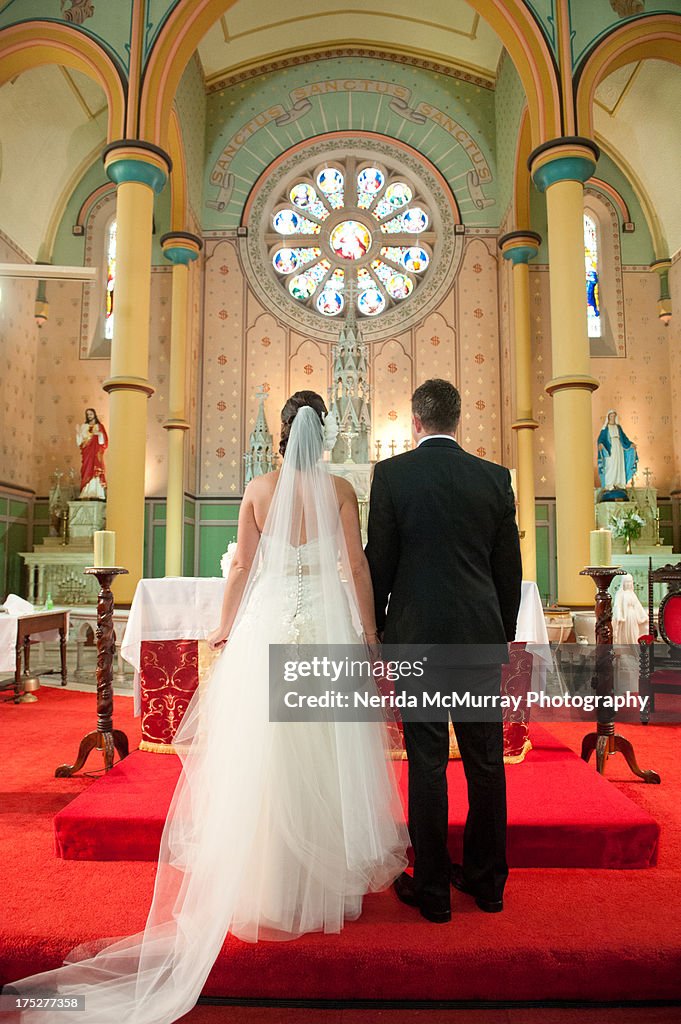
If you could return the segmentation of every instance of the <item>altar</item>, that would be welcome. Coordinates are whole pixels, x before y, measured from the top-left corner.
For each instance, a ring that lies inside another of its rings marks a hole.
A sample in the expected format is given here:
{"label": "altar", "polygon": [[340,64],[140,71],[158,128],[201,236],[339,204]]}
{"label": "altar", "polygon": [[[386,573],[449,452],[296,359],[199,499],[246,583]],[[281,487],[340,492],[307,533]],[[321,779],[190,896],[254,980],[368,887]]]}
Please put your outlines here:
{"label": "altar", "polygon": [[[613,517],[620,517],[630,512],[638,513],[644,521],[640,538],[631,541],[632,553],[626,554],[626,540],[613,536],[612,543],[612,564],[620,566],[632,575],[637,595],[646,608],[648,600],[648,567],[651,559],[653,569],[659,568],[675,560],[672,546],[659,543],[659,527],[657,501],[657,489],[651,486],[626,488],[629,501],[598,502],[600,492],[597,488],[594,493],[596,522],[597,528],[613,529]],[[666,592],[666,585],[656,584],[654,590],[654,600],[657,605]],[[613,587],[613,595],[617,588]]]}
{"label": "altar", "polygon": [[[134,596],[121,646],[121,655],[134,669],[134,713],[141,718],[141,749],[158,753],[174,753],[173,738],[196,688],[201,686],[220,652],[209,650],[206,638],[218,623],[226,580],[222,578],[175,577],[140,580]],[[541,685],[542,675],[553,662],[538,588],[534,582],[524,580],[515,643],[512,647],[510,663],[503,667],[502,686],[510,693],[517,694]],[[505,756],[508,763],[522,761],[529,748],[527,716],[508,715],[505,724]],[[394,754],[400,755],[398,737]]]}

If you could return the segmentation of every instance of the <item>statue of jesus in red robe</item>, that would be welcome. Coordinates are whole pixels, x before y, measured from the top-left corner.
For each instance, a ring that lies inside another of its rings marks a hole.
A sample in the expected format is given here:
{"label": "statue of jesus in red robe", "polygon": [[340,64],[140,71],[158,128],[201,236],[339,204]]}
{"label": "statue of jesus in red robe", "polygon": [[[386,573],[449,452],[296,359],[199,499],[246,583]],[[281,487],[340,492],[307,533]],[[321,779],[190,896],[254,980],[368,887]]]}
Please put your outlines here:
{"label": "statue of jesus in red robe", "polygon": [[94,409],[89,408],[85,410],[85,421],[77,426],[76,439],[81,451],[81,482],[80,499],[106,500],[106,481],[104,463],[104,453],[108,445],[108,438],[105,428],[100,422]]}

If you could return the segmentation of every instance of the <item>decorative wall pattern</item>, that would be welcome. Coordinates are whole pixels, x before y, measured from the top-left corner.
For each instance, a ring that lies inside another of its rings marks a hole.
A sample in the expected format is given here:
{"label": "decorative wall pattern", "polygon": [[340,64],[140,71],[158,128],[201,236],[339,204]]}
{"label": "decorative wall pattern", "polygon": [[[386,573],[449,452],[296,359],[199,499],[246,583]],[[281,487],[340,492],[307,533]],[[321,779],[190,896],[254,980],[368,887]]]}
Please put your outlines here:
{"label": "decorative wall pattern", "polygon": [[155,390],[149,399],[147,413],[147,438],[145,492],[148,497],[165,496],[167,484],[167,433],[163,426],[168,416],[168,397],[170,362],[171,332],[172,267],[152,267],[151,283],[149,380]]}
{"label": "decorative wall pattern", "polygon": [[206,245],[204,291],[204,320],[201,421],[199,454],[200,460],[199,482],[201,494],[236,496],[242,492],[242,459],[245,443],[242,433],[243,371],[243,325],[245,317],[245,289],[242,271],[233,239],[207,238]]}
{"label": "decorative wall pattern", "polygon": [[530,264],[530,310],[533,365],[535,369],[533,396],[533,416],[540,426],[534,432],[535,478],[535,493],[538,498],[555,496],[554,442],[552,400],[543,389],[551,378],[551,341],[550,318],[549,277],[547,270],[542,270]]}
{"label": "decorative wall pattern", "polygon": [[180,81],[175,100],[182,133],[185,154],[189,207],[194,216],[200,216],[202,200],[204,160],[204,147],[206,112],[206,99],[203,75],[198,55],[196,53],[188,64]]}
{"label": "decorative wall pattern", "polygon": [[[34,320],[34,305],[37,282],[5,278],[1,281],[0,316],[0,480],[14,485],[33,487],[32,460],[34,440],[34,397],[37,356],[36,338],[39,332]],[[5,236],[0,234],[0,262],[26,262],[24,255]]]}
{"label": "decorative wall pattern", "polygon": [[420,326],[415,329],[415,366],[414,387],[430,378],[439,377],[456,383],[458,376],[456,361],[456,342],[454,298],[454,291],[452,290],[437,312],[430,314]]}
{"label": "decorative wall pattern", "polygon": [[[248,445],[250,434],[255,425],[258,408],[257,389],[261,386],[265,386],[268,396],[265,406],[268,425],[276,441],[278,433],[279,414],[286,397],[287,331],[271,313],[265,313],[251,295],[249,299],[249,321],[252,325],[248,329],[246,337],[246,362],[245,366],[243,424],[244,452]],[[294,376],[291,390],[298,390],[310,386],[302,373]]]}
{"label": "decorative wall pattern", "polygon": [[460,442],[469,451],[483,458],[499,462],[502,454],[502,434],[499,361],[499,331],[496,238],[470,238],[467,243],[461,268],[456,284],[457,291],[460,380],[462,411]]}

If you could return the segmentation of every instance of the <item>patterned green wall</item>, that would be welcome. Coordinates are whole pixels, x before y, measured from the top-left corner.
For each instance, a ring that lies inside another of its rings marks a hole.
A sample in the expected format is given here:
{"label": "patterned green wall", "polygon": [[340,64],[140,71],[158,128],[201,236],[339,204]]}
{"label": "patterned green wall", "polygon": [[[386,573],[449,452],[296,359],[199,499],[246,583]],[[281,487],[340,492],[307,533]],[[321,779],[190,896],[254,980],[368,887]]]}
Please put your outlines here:
{"label": "patterned green wall", "polygon": [[[570,0],[571,43],[573,68],[576,67],[595,43],[624,22],[635,20],[635,18],[623,18],[618,15],[608,0]],[[643,14],[637,17],[645,18],[656,14],[667,13],[681,14],[681,0],[647,0]]]}
{"label": "patterned green wall", "polygon": [[[133,0],[109,0],[105,2],[94,0],[92,14],[84,19],[81,25],[75,22],[75,26],[94,39],[117,60],[120,65],[127,71],[129,67],[129,49]],[[0,28],[19,22],[30,20],[41,20],[63,24],[67,21],[58,0],[8,0],[0,12]],[[78,8],[83,5],[76,0],[71,6]],[[163,5],[168,6],[167,0],[163,0]]]}
{"label": "patterned green wall", "polygon": [[176,103],[184,145],[188,184],[188,197],[190,207],[199,220],[201,212],[204,165],[204,150],[206,111],[206,97],[203,76],[199,60],[196,56],[189,63],[181,79],[176,96]]}
{"label": "patterned green wall", "polygon": [[523,87],[514,65],[504,51],[501,59],[495,95],[496,146],[498,181],[498,207],[501,221],[513,199],[513,183],[518,132],[522,112],[525,102],[525,95]]}
{"label": "patterned green wall", "polygon": [[464,221],[472,226],[497,226],[498,220],[494,91],[449,76],[394,62],[358,57],[343,57],[317,61],[258,76],[209,95],[206,131],[206,172],[202,221],[207,230],[231,229],[240,223],[243,206],[255,181],[273,160],[297,143],[324,134],[347,130],[372,132],[400,140],[417,149],[439,169],[457,197]]}

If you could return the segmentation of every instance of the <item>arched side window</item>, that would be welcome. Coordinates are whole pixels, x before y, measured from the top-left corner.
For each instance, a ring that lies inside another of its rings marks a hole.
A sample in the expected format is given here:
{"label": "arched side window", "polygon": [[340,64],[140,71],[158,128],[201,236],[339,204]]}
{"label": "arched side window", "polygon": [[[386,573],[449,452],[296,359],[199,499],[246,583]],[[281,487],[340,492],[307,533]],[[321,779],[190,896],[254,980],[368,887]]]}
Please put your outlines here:
{"label": "arched side window", "polygon": [[585,277],[586,281],[587,313],[588,334],[589,338],[600,338],[602,333],[601,327],[599,274],[600,268],[598,236],[596,221],[589,213],[585,212],[584,221]]}
{"label": "arched side window", "polygon": [[591,357],[622,358],[626,356],[626,343],[621,254],[620,221],[616,207],[608,196],[594,187],[586,187],[584,196],[585,301]]}
{"label": "arched side window", "polygon": [[114,300],[116,276],[116,236],[117,224],[114,217],[109,223],[105,236],[106,242],[106,247],[104,255],[104,263],[106,270],[106,284],[104,318],[104,336],[109,341],[113,340],[114,321]]}
{"label": "arched side window", "polygon": [[116,269],[116,198],[115,187],[112,182],[110,187],[102,186],[93,193],[92,200],[85,224],[84,266],[96,267],[98,272],[95,280],[84,284],[81,311],[79,354],[81,359],[106,359],[110,358],[114,319]]}

